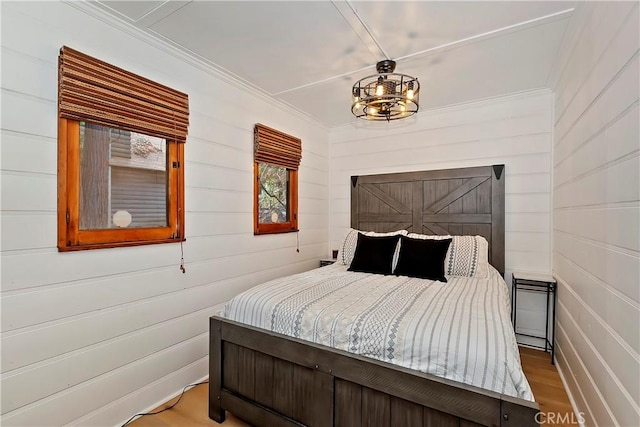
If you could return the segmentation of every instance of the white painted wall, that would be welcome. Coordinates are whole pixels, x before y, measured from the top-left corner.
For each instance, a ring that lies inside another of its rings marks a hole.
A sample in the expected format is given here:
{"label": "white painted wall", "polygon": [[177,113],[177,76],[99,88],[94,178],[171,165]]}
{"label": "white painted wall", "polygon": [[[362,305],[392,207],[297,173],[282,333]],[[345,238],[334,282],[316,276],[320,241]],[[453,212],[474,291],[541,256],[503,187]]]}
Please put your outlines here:
{"label": "white painted wall", "polygon": [[557,360],[578,411],[584,412],[587,426],[640,425],[640,271],[640,201],[639,65],[639,2],[580,2],[570,22],[551,81],[555,91],[553,233],[553,271],[559,282]]}
{"label": "white painted wall", "polygon": [[[505,164],[506,252],[507,283],[511,283],[511,271],[538,272],[547,273],[551,272],[550,247],[551,147],[552,135],[552,93],[542,90],[436,110],[421,112],[412,118],[400,122],[366,123],[362,125],[334,128],[330,131],[331,157],[331,248],[337,248],[350,225],[350,176],[371,174]],[[535,320],[536,314],[528,309],[539,310],[534,304],[530,306],[525,305],[518,311],[523,325],[529,325],[527,330],[544,330],[544,319]]]}
{"label": "white painted wall", "polygon": [[[239,292],[265,280],[317,267],[328,252],[328,130],[311,120],[286,109],[260,95],[234,87],[207,67],[182,59],[132,30],[124,31],[79,10],[77,4],[57,2],[1,2],[2,22],[1,228],[2,390],[2,425],[114,425],[172,395],[182,387],[208,375],[208,319],[215,307]],[[58,253],[56,247],[57,55],[63,44],[189,94],[191,112],[188,142],[185,149],[186,223],[187,240],[184,245],[186,275],[179,272],[180,246],[176,244]],[[300,253],[296,253],[296,234],[253,236],[252,211],[253,183],[252,128],[257,121],[297,136],[303,139],[303,154],[299,177]]]}

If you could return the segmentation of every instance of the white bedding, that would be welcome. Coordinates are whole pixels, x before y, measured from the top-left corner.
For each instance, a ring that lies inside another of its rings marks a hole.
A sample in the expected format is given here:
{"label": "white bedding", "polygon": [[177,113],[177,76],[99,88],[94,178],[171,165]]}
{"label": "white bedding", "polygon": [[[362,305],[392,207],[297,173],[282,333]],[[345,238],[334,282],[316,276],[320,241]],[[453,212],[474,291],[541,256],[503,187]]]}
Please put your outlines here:
{"label": "white bedding", "polygon": [[224,317],[265,329],[380,360],[508,395],[533,401],[533,394],[521,368],[518,350],[510,318],[510,306],[507,285],[497,271],[491,266],[488,279],[450,276],[447,283],[415,278],[348,272],[347,266],[336,264],[266,282],[235,297],[225,306]]}

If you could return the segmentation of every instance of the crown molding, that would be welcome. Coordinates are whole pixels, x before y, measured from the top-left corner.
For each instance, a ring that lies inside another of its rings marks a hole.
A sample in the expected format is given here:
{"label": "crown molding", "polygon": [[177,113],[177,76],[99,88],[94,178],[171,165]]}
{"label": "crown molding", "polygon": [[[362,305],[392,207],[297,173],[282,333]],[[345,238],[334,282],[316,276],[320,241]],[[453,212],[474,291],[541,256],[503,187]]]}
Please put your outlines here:
{"label": "crown molding", "polygon": [[274,104],[278,107],[314,125],[329,130],[331,126],[288,103],[274,97],[266,91],[208,60],[178,45],[155,33],[148,32],[134,25],[130,20],[113,15],[98,5],[96,1],[82,0],[62,0],[62,2],[79,10],[86,14],[103,22],[161,51],[230,85],[237,89],[267,102]]}

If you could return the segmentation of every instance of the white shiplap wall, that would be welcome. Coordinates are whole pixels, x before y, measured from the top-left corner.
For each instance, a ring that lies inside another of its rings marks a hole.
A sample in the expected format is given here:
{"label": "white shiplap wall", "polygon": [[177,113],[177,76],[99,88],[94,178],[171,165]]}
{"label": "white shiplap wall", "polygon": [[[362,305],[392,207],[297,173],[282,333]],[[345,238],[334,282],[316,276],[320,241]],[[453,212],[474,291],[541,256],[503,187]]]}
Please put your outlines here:
{"label": "white shiplap wall", "polygon": [[[330,131],[331,155],[331,248],[337,248],[350,225],[350,176],[397,172],[505,164],[506,252],[506,281],[510,284],[512,271],[551,273],[550,223],[552,118],[552,95],[550,91],[542,90],[512,95],[438,110],[420,112],[413,118],[398,122],[357,124],[347,127],[335,128]],[[520,300],[518,331],[544,335],[544,318],[540,316],[540,300],[525,297]]]}
{"label": "white shiplap wall", "polygon": [[[328,129],[261,96],[229,84],[212,69],[179,59],[176,55],[133,31],[127,32],[83,12],[70,2],[2,2],[2,12],[1,241],[2,375],[2,425],[114,425],[166,399],[187,384],[208,375],[208,317],[216,312],[214,308],[239,292],[265,280],[317,267],[328,251]],[[187,274],[179,273],[180,245],[171,244],[63,253],[56,251],[57,55],[63,44],[190,94],[191,121],[185,153],[186,240],[184,247]],[[277,128],[303,139],[303,156],[299,177],[300,253],[296,253],[296,234],[253,236],[252,213],[253,206],[252,131],[256,121]]]}
{"label": "white shiplap wall", "polygon": [[553,270],[559,284],[557,359],[572,397],[588,426],[640,426],[640,294],[640,190],[639,75],[639,2],[585,2],[579,4],[569,25],[551,81],[555,91],[553,233]]}

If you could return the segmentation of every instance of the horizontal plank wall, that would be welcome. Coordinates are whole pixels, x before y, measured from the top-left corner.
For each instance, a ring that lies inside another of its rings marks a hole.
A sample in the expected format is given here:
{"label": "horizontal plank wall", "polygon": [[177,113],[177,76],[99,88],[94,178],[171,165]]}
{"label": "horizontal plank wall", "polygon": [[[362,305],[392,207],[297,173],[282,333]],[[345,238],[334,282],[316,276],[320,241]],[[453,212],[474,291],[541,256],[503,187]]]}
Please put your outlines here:
{"label": "horizontal plank wall", "polygon": [[555,115],[553,159],[553,271],[559,282],[558,328],[558,362],[578,411],[583,413],[587,426],[640,426],[640,335],[638,331],[640,320],[640,198],[639,67],[639,2],[581,2],[570,22],[550,83],[555,89]]}
{"label": "horizontal plank wall", "polygon": [[[1,271],[2,425],[115,425],[179,392],[183,386],[208,375],[208,319],[220,304],[247,288],[269,279],[314,268],[328,251],[329,146],[327,128],[252,91],[240,89],[208,66],[180,59],[177,54],[132,30],[125,32],[107,19],[97,19],[73,2],[2,2],[2,128]],[[62,253],[56,249],[57,56],[63,44],[189,94],[191,121],[185,153],[186,240],[184,247],[186,274],[179,272],[180,245],[172,244]],[[253,125],[258,121],[301,138],[304,144],[299,177],[299,254],[295,234],[253,236],[252,212],[253,182]]]}
{"label": "horizontal plank wall", "polygon": [[[388,123],[359,122],[349,127],[334,128],[330,131],[331,159],[331,248],[338,247],[350,224],[349,208],[350,176],[372,174],[505,164],[505,209],[506,279],[508,284],[513,270],[547,273],[551,272],[550,237],[551,145],[552,137],[552,93],[543,90],[432,111],[424,111],[409,119]],[[525,297],[521,299],[519,331],[544,335],[544,320],[538,312],[540,300]],[[422,82],[425,90],[424,96],[428,96],[428,82]]]}

